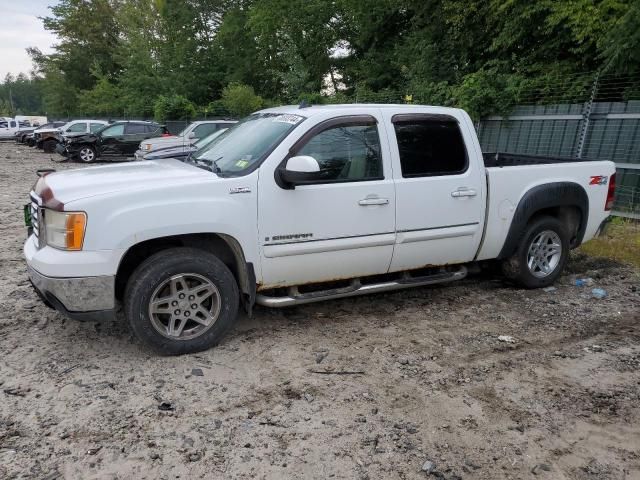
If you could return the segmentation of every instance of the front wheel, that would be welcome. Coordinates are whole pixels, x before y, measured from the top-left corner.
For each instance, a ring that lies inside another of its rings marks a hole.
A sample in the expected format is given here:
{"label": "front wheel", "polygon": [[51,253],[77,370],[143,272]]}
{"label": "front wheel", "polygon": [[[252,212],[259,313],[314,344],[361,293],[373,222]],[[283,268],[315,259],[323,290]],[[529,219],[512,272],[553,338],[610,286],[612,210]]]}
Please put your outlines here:
{"label": "front wheel", "polygon": [[56,140],[51,139],[43,142],[43,151],[46,153],[54,153],[57,142]]}
{"label": "front wheel", "polygon": [[84,146],[79,150],[78,155],[79,160],[84,163],[89,163],[93,162],[96,158],[96,152],[94,148],[90,146],[86,145],[88,146]]}
{"label": "front wheel", "polygon": [[158,253],[145,260],[134,272],[127,284],[124,301],[125,313],[133,333],[145,344],[160,354],[171,355],[191,353],[209,349],[218,343],[236,319],[239,302],[238,288],[234,277],[228,267],[213,254],[192,248],[172,248]]}
{"label": "front wheel", "polygon": [[551,285],[560,276],[568,258],[569,248],[569,237],[563,224],[556,217],[542,216],[528,224],[520,240],[516,252],[502,263],[502,270],[506,277],[527,288],[541,288]]}

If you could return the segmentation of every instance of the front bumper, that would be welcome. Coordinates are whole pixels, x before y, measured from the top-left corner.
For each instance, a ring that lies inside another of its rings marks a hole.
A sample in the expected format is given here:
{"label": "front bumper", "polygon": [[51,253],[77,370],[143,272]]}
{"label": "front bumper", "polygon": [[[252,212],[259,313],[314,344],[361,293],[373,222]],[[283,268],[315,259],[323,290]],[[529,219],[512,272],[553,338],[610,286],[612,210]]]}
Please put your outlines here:
{"label": "front bumper", "polygon": [[67,149],[65,144],[61,142],[57,144],[55,148],[55,152],[63,156],[67,157],[68,155]]}
{"label": "front bumper", "polygon": [[139,149],[135,152],[134,156],[136,161],[144,160],[144,157],[147,152],[140,149]]}
{"label": "front bumper", "polygon": [[108,276],[61,278],[47,277],[28,265],[27,266],[29,279],[39,295],[44,302],[69,318],[80,320],[109,320],[115,318],[115,276]]}

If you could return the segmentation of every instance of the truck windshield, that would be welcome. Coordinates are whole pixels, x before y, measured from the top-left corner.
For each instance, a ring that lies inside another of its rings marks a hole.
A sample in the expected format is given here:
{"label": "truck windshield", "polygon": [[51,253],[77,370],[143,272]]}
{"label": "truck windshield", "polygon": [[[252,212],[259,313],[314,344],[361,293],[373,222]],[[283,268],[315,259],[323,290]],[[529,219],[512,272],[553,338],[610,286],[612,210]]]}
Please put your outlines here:
{"label": "truck windshield", "polygon": [[258,113],[245,118],[223,133],[213,142],[197,152],[193,159],[199,162],[208,164],[215,173],[223,175],[232,175],[248,169],[253,165],[262,160],[305,118],[299,115],[271,113]]}

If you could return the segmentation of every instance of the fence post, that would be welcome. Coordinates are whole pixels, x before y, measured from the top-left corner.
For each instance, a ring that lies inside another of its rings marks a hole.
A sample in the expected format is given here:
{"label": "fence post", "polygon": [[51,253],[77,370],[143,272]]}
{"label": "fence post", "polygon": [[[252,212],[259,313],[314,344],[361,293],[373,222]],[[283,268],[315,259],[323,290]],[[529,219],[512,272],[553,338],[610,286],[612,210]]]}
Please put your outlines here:
{"label": "fence post", "polygon": [[583,123],[582,128],[580,134],[577,155],[578,158],[582,158],[588,132],[591,115],[592,110],[594,101],[597,94],[600,72],[597,72],[593,83],[590,97],[583,110]]}

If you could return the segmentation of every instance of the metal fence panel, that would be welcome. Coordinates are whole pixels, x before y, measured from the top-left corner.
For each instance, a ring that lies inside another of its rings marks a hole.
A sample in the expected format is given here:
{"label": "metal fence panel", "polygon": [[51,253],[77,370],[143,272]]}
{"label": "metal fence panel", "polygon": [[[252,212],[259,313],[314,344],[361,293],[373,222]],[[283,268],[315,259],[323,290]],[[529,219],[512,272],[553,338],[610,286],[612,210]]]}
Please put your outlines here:
{"label": "metal fence panel", "polygon": [[478,134],[483,151],[575,157],[615,161],[617,168],[616,214],[640,219],[640,101],[623,102],[592,102],[587,109],[585,104],[529,105],[516,106],[508,117],[493,116],[483,119],[478,126]]}

